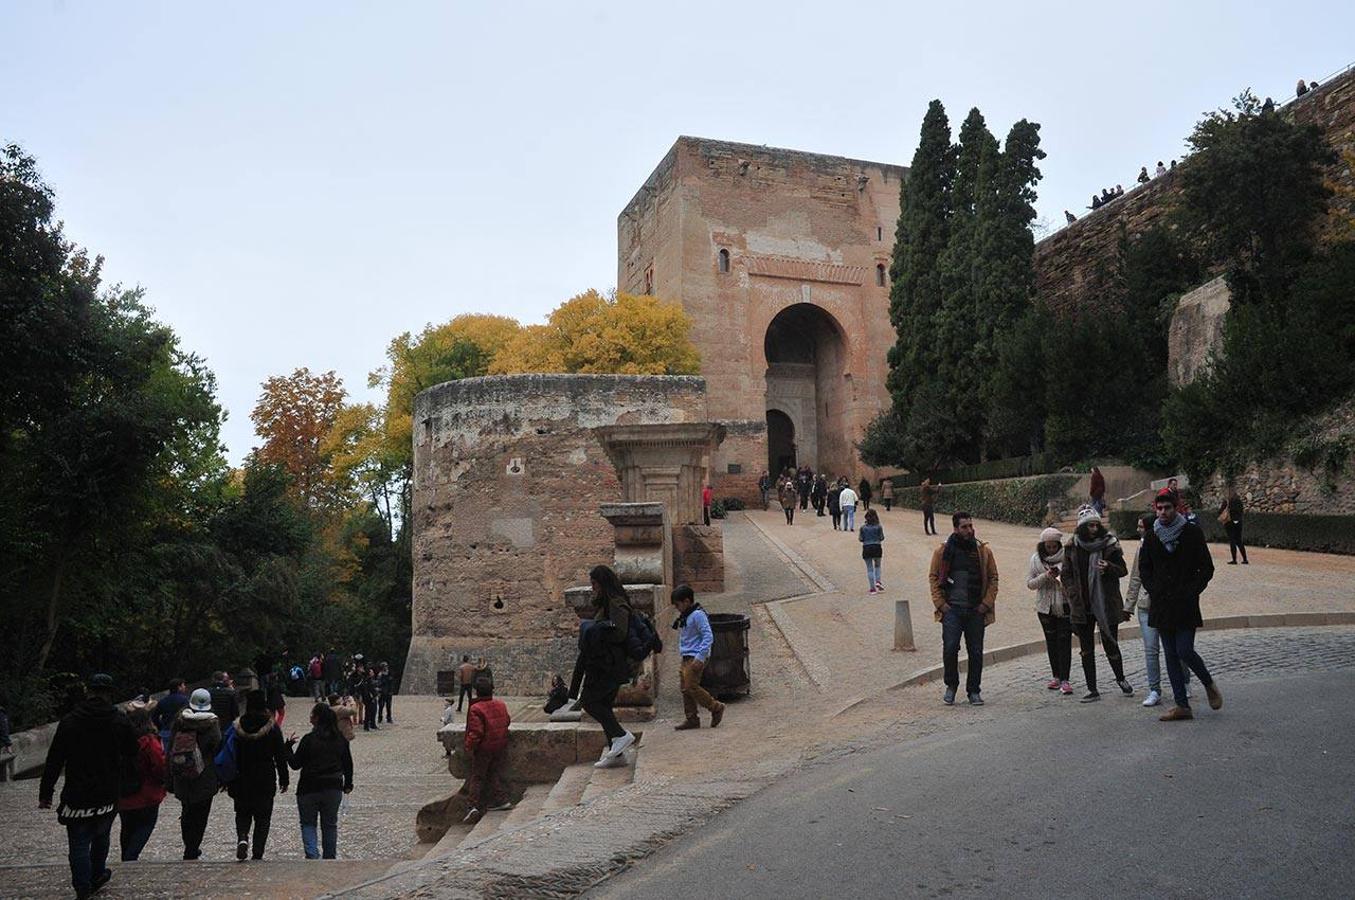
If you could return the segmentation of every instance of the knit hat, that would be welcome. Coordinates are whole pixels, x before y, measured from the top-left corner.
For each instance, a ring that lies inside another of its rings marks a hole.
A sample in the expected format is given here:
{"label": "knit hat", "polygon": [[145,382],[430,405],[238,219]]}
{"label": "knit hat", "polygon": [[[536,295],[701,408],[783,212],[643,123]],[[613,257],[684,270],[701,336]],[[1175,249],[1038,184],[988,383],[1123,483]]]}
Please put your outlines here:
{"label": "knit hat", "polygon": [[1057,528],[1052,526],[1044,529],[1041,533],[1040,538],[1041,543],[1057,541],[1061,543],[1063,538],[1063,533]]}
{"label": "knit hat", "polygon": [[194,690],[190,697],[189,705],[192,710],[198,712],[207,712],[211,710],[212,705],[211,694],[206,688],[199,688]]}
{"label": "knit hat", "polygon": [[1080,528],[1084,525],[1093,522],[1100,524],[1102,520],[1100,515],[1091,505],[1084,505],[1078,509],[1077,518],[1077,527]]}

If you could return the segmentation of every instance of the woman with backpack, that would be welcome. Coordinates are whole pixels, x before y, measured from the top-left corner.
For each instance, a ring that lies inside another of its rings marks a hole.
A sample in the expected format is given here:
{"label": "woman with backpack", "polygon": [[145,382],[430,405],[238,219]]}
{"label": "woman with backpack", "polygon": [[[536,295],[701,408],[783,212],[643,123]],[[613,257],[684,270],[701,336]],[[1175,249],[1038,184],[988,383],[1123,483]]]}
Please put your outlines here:
{"label": "woman with backpack", "polygon": [[[625,764],[624,751],[636,741],[634,735],[622,727],[616,718],[613,707],[620,686],[631,679],[631,662],[627,650],[632,612],[628,596],[617,575],[610,567],[598,565],[589,574],[593,597],[594,617],[580,624],[579,653],[570,694],[581,698],[583,709],[601,725],[609,742],[594,767],[605,768]],[[582,678],[582,693],[578,685]]]}
{"label": "woman with backpack", "polygon": [[121,858],[124,862],[137,860],[154,830],[158,817],[158,809],[165,796],[166,762],[163,742],[152,723],[149,708],[143,704],[136,703],[129,706],[126,714],[138,741],[138,751],[134,763],[137,780],[136,791],[122,795],[118,800]]}
{"label": "woman with backpack", "polygon": [[[348,741],[340,734],[334,710],[324,702],[314,705],[311,715],[312,730],[301,739],[298,745],[295,732],[287,738],[286,747],[289,765],[300,772],[296,793],[304,851],[306,859],[335,859],[337,855],[338,815],[343,796],[353,790],[353,765]],[[317,817],[323,850],[317,847]]]}
{"label": "woman with backpack", "polygon": [[172,791],[182,804],[181,829],[185,860],[197,860],[201,855],[201,845],[210,813],[212,801],[220,787],[213,759],[222,742],[222,733],[218,718],[212,711],[211,691],[200,688],[193,691],[187,707],[181,711],[175,720],[171,734],[170,770]]}
{"label": "woman with backpack", "polygon": [[263,691],[252,691],[246,695],[246,711],[236,723],[234,750],[236,774],[226,788],[234,803],[237,839],[236,858],[243,861],[250,853],[251,825],[253,832],[252,858],[258,860],[263,858],[270,827],[275,795],[278,790],[287,791],[289,777],[286,746]]}

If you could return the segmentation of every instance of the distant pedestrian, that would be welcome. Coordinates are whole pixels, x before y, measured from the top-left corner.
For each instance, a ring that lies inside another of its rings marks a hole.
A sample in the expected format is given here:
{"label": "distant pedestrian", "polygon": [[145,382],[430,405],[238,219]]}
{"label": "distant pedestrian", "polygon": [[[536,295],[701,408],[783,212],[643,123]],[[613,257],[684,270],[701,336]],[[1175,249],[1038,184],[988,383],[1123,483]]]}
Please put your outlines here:
{"label": "distant pedestrian", "polygon": [[1136,180],[1140,184],[1147,184],[1151,179],[1148,173],[1146,166],[1142,166]]}
{"label": "distant pedestrian", "polygon": [[279,790],[285,794],[289,781],[286,746],[280,730],[262,692],[253,691],[246,694],[246,710],[236,724],[236,754],[237,774],[227,787],[234,804],[237,843],[236,858],[243,861],[249,855],[255,860],[263,859],[271,824],[275,795]]}
{"label": "distant pedestrian", "polygon": [[1309,88],[1304,79],[1300,78],[1297,82],[1296,91],[1296,97],[1301,97],[1309,92]]}
{"label": "distant pedestrian", "polygon": [[[1144,539],[1153,526],[1156,516],[1151,514],[1138,517],[1137,526],[1139,541],[1130,571],[1130,578],[1125,597],[1125,610],[1135,616],[1139,624],[1145,660],[1145,667],[1149,690],[1142,706],[1151,707],[1160,704],[1162,694],[1160,656],[1161,636],[1158,630],[1149,624],[1151,595],[1141,582],[1141,559]],[[1188,693],[1189,669],[1183,673]]]}
{"label": "distant pedestrian", "polygon": [[839,496],[839,505],[842,511],[843,521],[843,530],[855,532],[855,516],[858,496],[843,478],[843,488]]}
{"label": "distant pedestrian", "polygon": [[469,759],[470,776],[467,781],[468,809],[463,822],[470,823],[476,821],[485,810],[498,811],[511,809],[514,804],[510,802],[502,782],[506,761],[511,718],[506,703],[493,697],[493,685],[489,679],[481,677],[474,682],[476,696],[468,709],[464,740],[464,746]]}
{"label": "distant pedestrian", "polygon": [[308,666],[309,691],[311,697],[317,701],[321,700],[328,692],[324,674],[324,657],[318,652],[312,656]]}
{"label": "distant pedestrian", "polygon": [[773,485],[773,483],[768,471],[764,470],[761,475],[758,481],[758,488],[760,492],[762,506],[765,511],[768,506],[769,493]]}
{"label": "distant pedestrian", "polygon": [[157,823],[159,806],[165,798],[166,760],[162,742],[151,720],[149,708],[140,702],[128,705],[127,717],[137,741],[138,750],[133,767],[136,778],[136,790],[127,794],[127,786],[118,800],[118,812],[120,820],[120,859],[125,862],[138,860]]}
{"label": "distant pedestrian", "polygon": [[693,590],[685,584],[674,589],[669,599],[679,614],[672,627],[679,631],[680,681],[685,717],[683,722],[675,726],[675,731],[700,728],[699,707],[704,708],[711,713],[710,728],[719,726],[726,708],[724,704],[714,699],[702,685],[701,680],[713,646],[713,634],[706,611],[696,602]]}
{"label": "distant pedestrian", "polygon": [[335,713],[336,727],[342,737],[351,742],[355,738],[357,715],[356,708],[342,696],[337,694],[330,694],[327,699],[327,704]]}
{"label": "distant pedestrian", "polygon": [[842,514],[840,499],[843,488],[843,486],[840,482],[836,482],[829,488],[826,499],[826,503],[832,522],[832,526],[834,530],[840,530]]}
{"label": "distant pedestrian", "polygon": [[239,703],[237,693],[232,683],[229,673],[222,671],[216,671],[212,677],[212,685],[209,691],[211,699],[211,710],[216,717],[222,731],[233,722],[239,716]]}
{"label": "distant pedestrian", "polygon": [[[617,722],[613,708],[620,686],[631,679],[631,664],[627,651],[627,647],[632,609],[628,595],[614,570],[600,564],[589,571],[594,617],[580,623],[579,653],[571,683],[570,696],[580,698],[583,710],[601,725],[609,742],[595,766],[603,768],[625,764],[624,751],[635,742],[635,736]],[[788,481],[790,495],[794,496],[794,481]]]}
{"label": "distant pedestrian", "polygon": [[363,726],[364,731],[380,730],[378,722],[380,698],[377,676],[374,671],[365,671],[361,687]]}
{"label": "distant pedestrian", "polygon": [[894,498],[894,485],[892,479],[888,478],[884,478],[881,482],[880,497],[885,506],[887,512],[891,511]]}
{"label": "distant pedestrian", "polygon": [[326,682],[326,694],[335,694],[342,693],[344,689],[343,678],[343,668],[342,659],[335,648],[331,647],[324,657],[322,669],[324,678]]}
{"label": "distant pedestrian", "polygon": [[863,511],[868,511],[873,497],[873,491],[871,483],[868,478],[863,477],[858,484],[857,493],[859,502]]}
{"label": "distant pedestrian", "polygon": [[286,714],[286,701],[282,677],[276,672],[268,672],[264,680],[264,690],[267,701],[267,707],[272,714],[278,727],[282,727]]}
{"label": "distant pedestrian", "polygon": [[796,476],[796,487],[799,503],[799,509],[803,511],[808,508],[809,495],[812,489],[813,477],[812,470],[807,466],[800,468]]}
{"label": "distant pedestrian", "polygon": [[[106,864],[110,846],[110,833],[120,791],[120,778],[139,753],[138,738],[126,716],[111,704],[112,678],[98,673],[90,679],[84,699],[71,712],[61,718],[48,749],[39,788],[39,809],[51,809],[57,779],[65,775],[57,812],[58,822],[66,827],[72,884],[78,898],[88,897],[109,881],[113,875]],[[7,828],[17,827],[11,821]]]}
{"label": "distant pedestrian", "polygon": [[1158,160],[1155,171],[1154,177],[1159,177],[1166,174],[1167,170],[1163,162]]}
{"label": "distant pedestrian", "polygon": [[368,678],[365,663],[357,659],[348,675],[347,680],[347,695],[351,700],[355,708],[357,720],[363,723],[365,730],[370,730],[366,707],[366,698],[368,691]]}
{"label": "distant pedestrian", "polygon": [[153,724],[157,730],[162,742],[162,748],[166,757],[168,754],[172,727],[180,711],[188,705],[189,699],[184,679],[175,676],[168,682],[166,695],[155,703],[151,715]]}
{"label": "distant pedestrian", "polygon": [[378,718],[379,721],[384,713],[384,721],[388,724],[393,724],[392,712],[394,683],[389,663],[381,662],[377,682],[379,695]]}
{"label": "distant pedestrian", "polygon": [[935,522],[934,507],[942,489],[939,483],[934,484],[929,476],[922,481],[919,490],[919,494],[924,523],[924,534],[933,535],[937,534]]}
{"label": "distant pedestrian", "polygon": [[192,693],[189,704],[177,717],[173,727],[169,765],[172,791],[181,803],[181,835],[184,846],[183,859],[195,860],[201,857],[201,846],[210,814],[212,802],[220,786],[214,759],[223,739],[223,731],[218,718],[212,711],[213,696],[209,690],[199,688]]}
{"label": "distant pedestrian", "polygon": [[869,510],[865,512],[864,523],[858,534],[858,539],[862,546],[862,555],[866,568],[870,594],[884,591],[881,576],[882,544],[885,538],[884,530],[880,524],[877,511]]}
{"label": "distant pedestrian", "polygon": [[1073,224],[1077,219],[1077,217],[1069,211],[1065,209],[1064,213],[1067,224]]}
{"label": "distant pedestrian", "polygon": [[464,701],[468,698],[473,699],[473,681],[476,669],[475,664],[471,662],[469,655],[463,655],[461,663],[457,670],[458,675],[459,691],[457,703],[457,711],[462,711]]}
{"label": "distant pedestrian", "polygon": [[816,475],[811,492],[811,502],[819,518],[825,516],[825,511],[828,489],[827,477],[821,472]]}
{"label": "distant pedestrian", "polygon": [[338,816],[343,795],[352,792],[354,777],[352,759],[348,741],[339,733],[335,713],[331,707],[323,703],[313,706],[310,719],[313,728],[298,743],[295,733],[289,736],[286,743],[289,766],[300,772],[296,793],[304,853],[307,859],[333,859],[337,858]]}
{"label": "distant pedestrian", "polygon": [[1235,488],[1230,486],[1218,512],[1218,520],[1224,527],[1228,537],[1230,553],[1230,565],[1237,564],[1240,551],[1242,565],[1249,565],[1245,545],[1243,541],[1242,525],[1244,512],[1244,503]]}
{"label": "distant pedestrian", "polygon": [[798,497],[798,493],[795,479],[788,477],[783,477],[778,486],[778,499],[785,515],[787,524],[793,524],[795,509]]}
{"label": "distant pedestrian", "polygon": [[1161,634],[1175,706],[1160,718],[1165,722],[1194,718],[1186,692],[1184,670],[1189,667],[1205,687],[1210,707],[1216,710],[1222,707],[1222,694],[1194,646],[1196,630],[1202,626],[1200,595],[1213,577],[1214,568],[1202,530],[1179,513],[1177,496],[1164,490],[1155,499],[1156,521],[1144,541],[1140,564],[1143,584],[1152,598],[1148,621]]}
{"label": "distant pedestrian", "polygon": [[1057,528],[1049,527],[1044,530],[1029,563],[1027,587],[1036,592],[1036,612],[1043,631],[1051,670],[1051,678],[1046,687],[1050,690],[1059,690],[1064,696],[1072,693],[1070,678],[1072,628],[1068,605],[1060,579],[1060,569],[1064,560],[1063,534]]}
{"label": "distant pedestrian", "polygon": [[935,619],[942,624],[945,693],[942,701],[947,705],[953,705],[958,687],[958,650],[963,636],[968,658],[966,693],[970,705],[983,705],[981,694],[984,630],[995,621],[995,604],[998,592],[998,573],[994,555],[987,544],[977,540],[972,516],[966,512],[958,512],[952,515],[953,533],[933,553],[929,569],[930,594],[935,608]]}
{"label": "distant pedestrian", "polygon": [[1092,507],[1098,516],[1102,515],[1106,506],[1104,498],[1106,490],[1106,481],[1098,466],[1093,466],[1090,475],[1090,484],[1089,493]]}
{"label": "distant pedestrian", "polygon": [[1097,683],[1094,631],[1099,631],[1104,652],[1112,669],[1117,685],[1125,695],[1132,695],[1134,689],[1126,679],[1118,639],[1118,625],[1129,618],[1124,611],[1119,579],[1128,575],[1123,549],[1116,537],[1105,530],[1099,515],[1088,505],[1079,509],[1076,530],[1065,554],[1060,576],[1069,604],[1073,630],[1077,634],[1087,691],[1080,702],[1093,702],[1100,699]]}
{"label": "distant pedestrian", "polygon": [[711,485],[707,484],[702,488],[702,493],[703,517],[704,525],[711,526],[711,512],[713,500],[713,491]]}

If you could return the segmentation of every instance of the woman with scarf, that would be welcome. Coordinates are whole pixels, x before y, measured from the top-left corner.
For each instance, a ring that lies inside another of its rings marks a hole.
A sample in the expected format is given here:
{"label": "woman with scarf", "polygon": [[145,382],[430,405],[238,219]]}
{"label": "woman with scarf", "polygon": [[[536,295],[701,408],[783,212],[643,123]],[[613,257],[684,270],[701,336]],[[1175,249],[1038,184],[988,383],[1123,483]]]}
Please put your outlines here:
{"label": "woman with scarf", "polygon": [[[1141,576],[1141,560],[1144,541],[1148,532],[1152,530],[1155,517],[1152,513],[1138,517],[1137,528],[1140,543],[1135,553],[1125,597],[1125,609],[1132,616],[1136,614],[1141,633],[1149,692],[1142,706],[1149,707],[1159,705],[1161,698],[1161,681],[1160,648],[1162,639],[1158,630],[1149,624],[1151,604],[1151,595],[1143,584]],[[1189,670],[1185,670],[1185,679],[1188,691]]]}
{"label": "woman with scarf", "polygon": [[[593,595],[594,617],[580,624],[579,649],[570,694],[581,699],[583,710],[602,726],[608,742],[595,767],[606,768],[625,764],[624,751],[636,742],[635,736],[618,723],[613,708],[620,686],[631,679],[631,663],[627,653],[627,642],[632,611],[628,595],[614,570],[600,564],[588,572]],[[791,493],[794,497],[794,481],[786,478]]]}
{"label": "woman with scarf", "polygon": [[1105,530],[1099,514],[1088,504],[1079,509],[1075,534],[1066,550],[1060,576],[1069,605],[1072,626],[1078,637],[1085,680],[1088,691],[1080,702],[1093,702],[1100,699],[1096,677],[1094,628],[1100,631],[1102,646],[1115,676],[1116,683],[1125,695],[1131,695],[1134,689],[1125,678],[1121,653],[1118,644],[1118,625],[1129,618],[1124,609],[1118,580],[1128,574],[1122,547],[1116,537]]}
{"label": "woman with scarf", "polygon": [[1048,690],[1059,690],[1065,695],[1071,695],[1072,689],[1069,679],[1071,660],[1071,639],[1072,629],[1068,606],[1060,579],[1060,568],[1064,561],[1063,533],[1056,528],[1048,527],[1040,534],[1040,541],[1030,559],[1027,583],[1028,588],[1036,592],[1036,610],[1044,635],[1051,668],[1051,679],[1046,686]]}

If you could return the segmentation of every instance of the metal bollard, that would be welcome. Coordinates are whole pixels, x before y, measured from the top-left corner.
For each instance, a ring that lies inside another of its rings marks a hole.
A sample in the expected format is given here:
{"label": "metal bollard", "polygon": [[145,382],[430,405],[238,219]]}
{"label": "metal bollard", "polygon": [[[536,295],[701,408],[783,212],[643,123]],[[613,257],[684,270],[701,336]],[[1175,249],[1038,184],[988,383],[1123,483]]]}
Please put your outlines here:
{"label": "metal bollard", "polygon": [[896,600],[895,607],[894,636],[893,649],[897,651],[916,651],[908,599]]}

